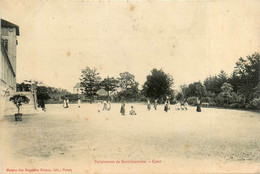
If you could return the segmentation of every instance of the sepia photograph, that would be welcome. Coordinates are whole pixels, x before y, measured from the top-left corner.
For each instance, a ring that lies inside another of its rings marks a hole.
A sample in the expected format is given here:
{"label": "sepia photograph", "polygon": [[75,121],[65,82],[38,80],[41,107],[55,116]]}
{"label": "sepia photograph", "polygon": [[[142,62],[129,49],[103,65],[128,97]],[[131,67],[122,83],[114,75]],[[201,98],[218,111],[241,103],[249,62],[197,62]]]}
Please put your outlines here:
{"label": "sepia photograph", "polygon": [[0,174],[160,174],[189,173],[260,173],[260,0],[254,0],[132,0],[0,0],[1,35],[0,77]]}

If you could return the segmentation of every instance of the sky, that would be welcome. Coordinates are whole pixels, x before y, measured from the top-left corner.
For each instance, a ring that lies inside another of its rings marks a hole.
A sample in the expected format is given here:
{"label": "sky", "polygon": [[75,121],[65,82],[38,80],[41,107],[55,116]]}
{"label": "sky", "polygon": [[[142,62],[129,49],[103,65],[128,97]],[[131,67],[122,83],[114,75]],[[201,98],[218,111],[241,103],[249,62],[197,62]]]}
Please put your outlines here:
{"label": "sky", "polygon": [[182,85],[205,79],[208,75],[216,75],[222,70],[229,74],[233,71],[236,61],[240,58],[260,51],[260,1],[209,1],[205,0],[195,1],[117,1],[55,0],[1,0],[0,12],[1,18],[16,24],[20,27],[20,36],[18,36],[17,57],[17,81],[20,82],[27,79],[32,79],[43,81],[46,85],[64,88],[70,91],[79,80],[81,70],[87,66],[96,68],[103,78],[108,76],[118,77],[119,73],[127,71],[134,75],[141,86],[145,81],[147,76],[153,68],[162,69],[173,76],[175,89]]}

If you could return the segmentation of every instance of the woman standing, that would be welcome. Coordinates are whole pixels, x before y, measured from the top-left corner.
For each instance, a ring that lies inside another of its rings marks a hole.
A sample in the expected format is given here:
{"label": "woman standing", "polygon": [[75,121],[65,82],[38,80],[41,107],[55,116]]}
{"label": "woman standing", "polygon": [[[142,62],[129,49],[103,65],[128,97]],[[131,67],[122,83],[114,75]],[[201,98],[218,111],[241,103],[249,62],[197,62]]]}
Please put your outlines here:
{"label": "woman standing", "polygon": [[147,110],[149,111],[151,109],[151,105],[149,100],[147,100]]}
{"label": "woman standing", "polygon": [[124,100],[121,105],[121,107],[120,111],[121,115],[125,115],[125,105]]}
{"label": "woman standing", "polygon": [[154,102],[154,109],[157,110],[157,104],[158,106],[157,98]]}
{"label": "woman standing", "polygon": [[111,109],[111,103],[112,102],[108,101],[108,111],[112,110]]}
{"label": "woman standing", "polygon": [[200,101],[197,97],[197,107],[196,111],[199,112],[201,112]]}
{"label": "woman standing", "polygon": [[165,102],[164,111],[167,112],[168,112],[168,102],[167,101]]}
{"label": "woman standing", "polygon": [[103,110],[107,110],[107,102],[106,99],[103,103]]}

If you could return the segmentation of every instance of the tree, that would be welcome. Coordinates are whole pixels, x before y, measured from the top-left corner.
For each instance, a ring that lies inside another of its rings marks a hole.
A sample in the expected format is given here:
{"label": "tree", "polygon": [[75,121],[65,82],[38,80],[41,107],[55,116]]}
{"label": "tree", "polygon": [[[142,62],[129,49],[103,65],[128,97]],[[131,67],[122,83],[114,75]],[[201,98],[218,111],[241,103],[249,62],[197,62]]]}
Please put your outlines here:
{"label": "tree", "polygon": [[169,95],[170,95],[172,91],[171,88],[173,85],[173,79],[171,75],[165,73],[162,69],[158,70],[157,69],[153,69],[150,74],[146,77],[146,81],[143,86],[143,90],[146,97],[153,99],[160,99],[164,98]]}
{"label": "tree", "polygon": [[191,97],[198,97],[201,101],[202,97],[206,96],[207,92],[205,87],[204,87],[200,81],[199,82],[195,82],[188,85],[188,87],[186,87],[182,90],[185,90],[185,95],[187,96],[183,96],[186,98]]}
{"label": "tree", "polygon": [[118,80],[113,77],[109,78],[111,77],[108,77],[104,79],[100,84],[101,87],[105,89],[108,93],[109,96],[110,92],[113,92],[117,90],[115,89],[119,86],[118,83],[119,83]]}
{"label": "tree", "polygon": [[119,83],[119,86],[121,90],[118,95],[121,97],[119,98],[130,99],[136,99],[138,95],[138,87],[139,83],[135,81],[135,76],[131,74],[128,72],[123,72],[125,73],[120,73],[119,78],[117,79]]}
{"label": "tree", "polygon": [[232,94],[233,89],[232,85],[229,83],[225,83],[227,82],[223,83],[222,87],[221,88],[222,91],[219,95],[224,98],[224,102],[227,104],[229,104],[230,99],[231,100],[233,93]]}
{"label": "tree", "polygon": [[10,98],[10,102],[11,101],[14,103],[18,110],[18,115],[20,112],[20,106],[21,108],[22,104],[26,104],[29,103],[30,100],[27,96],[18,94],[19,95],[14,95],[14,96]]}
{"label": "tree", "polygon": [[179,92],[176,96],[176,100],[180,102],[182,102],[184,100],[184,96],[183,93]]}
{"label": "tree", "polygon": [[237,92],[241,93],[245,97],[247,102],[251,101],[254,97],[254,93],[252,91],[257,88],[258,85],[260,80],[259,81],[259,76],[260,70],[259,72],[260,66],[260,55],[259,53],[255,53],[250,56],[247,56],[247,59],[243,59],[242,56],[237,63],[236,61],[236,66],[231,77],[230,81],[231,83],[234,87],[234,91]]}
{"label": "tree", "polygon": [[84,87],[85,89],[84,94],[91,99],[91,102],[96,94],[96,93],[100,88],[100,84],[101,78],[96,68],[92,69],[88,67],[86,67],[86,68],[82,70],[82,74],[80,79],[81,83]]}
{"label": "tree", "polygon": [[205,79],[203,83],[207,91],[211,92],[212,93],[219,94],[221,91],[221,87],[223,84],[224,83],[228,81],[228,76],[222,69],[219,74],[220,75],[214,76],[210,76]]}
{"label": "tree", "polygon": [[38,101],[43,101],[47,100],[51,98],[49,95],[49,92],[48,87],[44,86],[37,86],[36,90],[38,91],[36,92]]}

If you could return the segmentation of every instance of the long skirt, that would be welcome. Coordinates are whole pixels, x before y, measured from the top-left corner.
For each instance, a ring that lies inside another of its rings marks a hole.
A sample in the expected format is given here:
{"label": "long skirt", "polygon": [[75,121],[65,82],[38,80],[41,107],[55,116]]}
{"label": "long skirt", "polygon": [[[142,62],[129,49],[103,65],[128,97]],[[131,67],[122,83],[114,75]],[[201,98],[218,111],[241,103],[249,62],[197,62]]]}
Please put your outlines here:
{"label": "long skirt", "polygon": [[167,112],[168,110],[168,106],[166,104],[164,107],[164,111]]}
{"label": "long skirt", "polygon": [[201,112],[201,108],[200,105],[197,105],[197,109],[196,110],[197,112]]}
{"label": "long skirt", "polygon": [[122,115],[125,115],[125,107],[121,107],[120,112]]}

